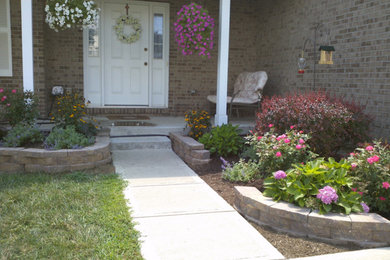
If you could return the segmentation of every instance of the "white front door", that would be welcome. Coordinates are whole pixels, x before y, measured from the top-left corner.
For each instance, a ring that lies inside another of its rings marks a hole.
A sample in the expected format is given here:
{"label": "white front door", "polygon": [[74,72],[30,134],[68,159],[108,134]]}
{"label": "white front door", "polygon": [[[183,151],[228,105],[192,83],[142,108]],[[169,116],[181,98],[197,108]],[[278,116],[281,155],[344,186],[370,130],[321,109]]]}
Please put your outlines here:
{"label": "white front door", "polygon": [[[104,77],[104,100],[105,105],[123,105],[148,106],[149,102],[149,6],[145,5],[130,5],[129,11],[129,15],[139,20],[142,30],[141,35],[139,40],[133,43],[124,43],[119,40],[114,29],[117,20],[121,15],[126,15],[126,11],[123,4],[105,4],[104,9],[104,44],[105,52],[104,56],[105,60]],[[124,29],[124,34],[129,34],[133,32],[133,28],[127,24]]]}
{"label": "white front door", "polygon": [[[84,97],[91,102],[91,107],[116,106],[163,108],[168,107],[169,80],[169,4],[143,1],[130,1],[129,7],[129,15],[138,19],[142,29],[140,39],[132,44],[124,43],[118,40],[114,27],[118,18],[126,13],[126,5],[129,1],[121,0],[96,0],[101,10],[101,17],[98,27],[94,29],[85,30],[84,35]],[[125,26],[124,33],[129,35],[132,31],[132,26]]]}

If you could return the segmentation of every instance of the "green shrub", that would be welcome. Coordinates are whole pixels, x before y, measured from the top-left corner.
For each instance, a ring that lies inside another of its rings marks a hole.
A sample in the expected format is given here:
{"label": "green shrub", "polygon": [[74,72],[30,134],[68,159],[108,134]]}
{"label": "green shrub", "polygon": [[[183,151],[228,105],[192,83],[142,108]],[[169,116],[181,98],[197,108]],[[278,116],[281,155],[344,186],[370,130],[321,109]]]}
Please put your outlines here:
{"label": "green shrub", "polygon": [[24,92],[14,89],[10,91],[0,88],[0,118],[3,118],[8,121],[11,126],[14,126],[21,122],[27,124],[33,124],[38,116],[38,111],[36,99],[33,93],[29,91]]}
{"label": "green shrub", "polygon": [[364,108],[355,104],[346,102],[340,99],[333,98],[321,92],[311,92],[313,93],[295,94],[284,97],[279,97],[265,98],[262,102],[261,112],[257,113],[256,128],[260,135],[270,130],[268,124],[274,124],[276,133],[281,134],[287,130],[292,126],[311,134],[312,138],[309,142],[313,152],[317,153],[324,157],[339,156],[340,151],[352,150],[356,147],[358,143],[368,140],[369,126],[372,119],[363,113]]}
{"label": "green shrub", "polygon": [[43,136],[39,129],[36,127],[31,125],[20,123],[16,124],[11,130],[8,131],[7,135],[3,138],[4,144],[2,145],[9,147],[17,147],[29,145],[40,142],[43,140]]}
{"label": "green shrub", "polygon": [[358,178],[355,189],[362,194],[363,198],[368,204],[372,210],[389,214],[390,204],[390,149],[377,140],[374,145],[369,145],[364,148],[360,148],[356,149],[355,153],[351,153],[348,159],[352,166],[351,175]]}
{"label": "green shrub", "polygon": [[73,125],[70,125],[65,128],[54,128],[45,141],[45,147],[48,149],[77,149],[82,148],[86,146],[92,145],[94,142],[94,137],[87,137],[82,134],[78,133]]}
{"label": "green shrub", "polygon": [[253,161],[245,162],[242,158],[240,161],[236,163],[232,166],[230,164],[223,160],[223,169],[222,178],[229,181],[233,182],[237,182],[239,181],[244,182],[248,182],[253,180],[257,178],[259,174],[258,165],[254,162]]}
{"label": "green shrub", "polygon": [[291,169],[286,172],[280,171],[275,172],[273,177],[267,178],[264,182],[265,190],[264,195],[272,198],[277,201],[281,200],[296,204],[302,207],[306,207],[319,210],[321,214],[329,212],[342,212],[349,214],[352,212],[363,212],[362,198],[358,193],[351,190],[353,183],[352,178],[348,176],[350,165],[347,161],[343,160],[338,163],[334,159],[330,158],[326,162],[323,158],[319,158],[304,165],[297,164]]}
{"label": "green shrub", "polygon": [[[303,131],[298,132],[294,130],[287,131],[285,134],[277,136],[274,132],[274,128],[271,126],[271,131],[266,133],[262,136],[258,136],[258,134],[254,134],[247,137],[248,143],[256,153],[256,158],[252,158],[258,163],[259,170],[266,175],[268,175],[278,170],[286,170],[290,168],[292,164],[299,163],[304,163],[317,157],[317,155],[310,151],[310,147],[307,143],[310,138],[310,136],[301,132]],[[253,157],[253,152],[251,156]]]}
{"label": "green shrub", "polygon": [[241,131],[238,126],[234,126],[230,124],[219,126],[213,128],[210,133],[204,134],[199,140],[200,143],[204,144],[205,148],[206,149],[210,150],[211,155],[212,154],[216,153],[221,156],[235,155],[239,154],[243,147],[244,139],[239,135]]}

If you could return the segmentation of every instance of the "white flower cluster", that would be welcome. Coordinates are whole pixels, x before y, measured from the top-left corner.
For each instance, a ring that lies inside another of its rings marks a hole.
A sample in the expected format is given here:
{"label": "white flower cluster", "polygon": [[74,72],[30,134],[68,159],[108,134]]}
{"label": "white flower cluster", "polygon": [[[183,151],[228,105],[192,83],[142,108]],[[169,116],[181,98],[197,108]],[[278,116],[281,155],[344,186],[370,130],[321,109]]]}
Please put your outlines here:
{"label": "white flower cluster", "polygon": [[92,0],[47,0],[45,8],[46,16],[46,22],[49,26],[53,30],[57,31],[73,27],[74,25],[79,26],[85,29],[91,28],[95,28],[98,22],[100,9],[97,7],[96,3]]}

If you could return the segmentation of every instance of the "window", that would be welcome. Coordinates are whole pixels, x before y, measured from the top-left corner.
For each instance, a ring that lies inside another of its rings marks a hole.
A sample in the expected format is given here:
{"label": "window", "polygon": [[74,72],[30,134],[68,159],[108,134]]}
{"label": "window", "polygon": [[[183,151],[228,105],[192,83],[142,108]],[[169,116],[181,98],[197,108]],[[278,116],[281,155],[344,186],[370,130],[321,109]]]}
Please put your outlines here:
{"label": "window", "polygon": [[154,52],[154,59],[163,59],[163,14],[155,14],[154,17],[154,32],[153,36]]}
{"label": "window", "polygon": [[12,53],[11,36],[10,15],[10,11],[9,0],[0,0],[0,76],[12,76]]}
{"label": "window", "polygon": [[89,29],[88,32],[88,56],[91,57],[98,57],[99,55],[99,41],[98,30],[96,29]]}

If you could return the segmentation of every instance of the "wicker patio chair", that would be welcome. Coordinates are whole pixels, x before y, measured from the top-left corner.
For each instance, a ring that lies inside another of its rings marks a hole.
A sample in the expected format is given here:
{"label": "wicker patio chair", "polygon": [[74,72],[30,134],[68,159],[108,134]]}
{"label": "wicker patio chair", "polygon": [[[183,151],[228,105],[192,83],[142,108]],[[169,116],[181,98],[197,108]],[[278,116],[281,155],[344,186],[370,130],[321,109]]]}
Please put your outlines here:
{"label": "wicker patio chair", "polygon": [[[234,86],[234,92],[232,96],[227,96],[227,103],[230,104],[229,111],[229,117],[231,117],[233,106],[237,109],[237,116],[238,114],[238,107],[255,107],[259,108],[262,97],[262,92],[268,78],[267,73],[263,71],[259,71],[257,72],[244,72],[239,75],[236,80]],[[216,103],[216,95],[210,95],[206,98],[212,103]]]}

